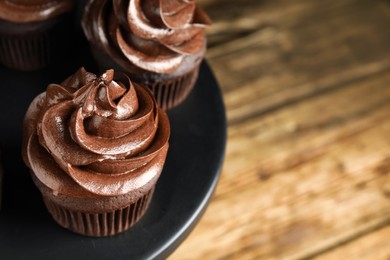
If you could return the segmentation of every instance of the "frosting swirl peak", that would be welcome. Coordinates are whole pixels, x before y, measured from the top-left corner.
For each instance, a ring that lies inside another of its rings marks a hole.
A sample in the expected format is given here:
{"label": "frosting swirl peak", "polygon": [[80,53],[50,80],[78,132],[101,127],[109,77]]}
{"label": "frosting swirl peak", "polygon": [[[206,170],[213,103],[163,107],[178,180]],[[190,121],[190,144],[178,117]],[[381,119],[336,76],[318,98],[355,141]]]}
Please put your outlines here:
{"label": "frosting swirl peak", "polygon": [[170,130],[166,114],[158,108],[155,100],[147,89],[131,82],[127,76],[108,70],[99,77],[80,68],[80,70],[60,84],[50,84],[45,92],[38,96],[31,105],[25,117],[25,161],[33,171],[38,180],[56,193],[65,194],[72,193],[81,194],[90,193],[90,196],[117,196],[139,189],[159,176],[166,157]]}
{"label": "frosting swirl peak", "polygon": [[82,23],[87,38],[99,48],[104,51],[120,65],[125,68],[131,66],[132,70],[137,69],[158,73],[173,73],[182,63],[186,56],[199,54],[204,52],[206,42],[204,29],[211,23],[204,11],[197,6],[195,0],[151,0],[147,1],[135,0],[104,0],[102,1],[90,1],[86,8]]}

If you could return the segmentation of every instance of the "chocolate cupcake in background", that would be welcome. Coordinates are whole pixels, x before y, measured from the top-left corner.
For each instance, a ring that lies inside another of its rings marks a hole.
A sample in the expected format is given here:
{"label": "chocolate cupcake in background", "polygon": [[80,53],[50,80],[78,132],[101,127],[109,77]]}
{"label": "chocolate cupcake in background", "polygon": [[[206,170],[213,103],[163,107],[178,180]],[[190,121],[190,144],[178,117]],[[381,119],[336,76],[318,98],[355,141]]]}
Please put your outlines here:
{"label": "chocolate cupcake in background", "polygon": [[65,51],[71,44],[71,31],[73,26],[72,19],[75,0],[0,0],[0,63],[8,68],[27,71],[40,69],[49,64],[55,57]]}
{"label": "chocolate cupcake in background", "polygon": [[30,169],[34,181],[41,192],[48,210],[58,224],[79,234],[96,237],[113,235],[125,231],[135,224],[144,214],[151,200],[155,185],[163,168],[167,152],[170,129],[168,119],[164,111],[159,108],[152,94],[148,89],[132,83],[126,75],[109,70],[99,77],[82,69],[60,84],[50,84],[45,92],[36,97],[25,114],[23,154],[24,161]]}
{"label": "chocolate cupcake in background", "polygon": [[195,0],[102,0],[90,0],[85,7],[82,23],[84,32],[92,47],[92,51],[101,69],[115,68],[124,71],[135,80],[147,85],[153,92],[161,108],[167,109],[177,105],[185,99],[193,87],[198,76],[199,67],[205,53],[206,43],[205,28],[210,24],[210,20],[203,10],[197,6]]}

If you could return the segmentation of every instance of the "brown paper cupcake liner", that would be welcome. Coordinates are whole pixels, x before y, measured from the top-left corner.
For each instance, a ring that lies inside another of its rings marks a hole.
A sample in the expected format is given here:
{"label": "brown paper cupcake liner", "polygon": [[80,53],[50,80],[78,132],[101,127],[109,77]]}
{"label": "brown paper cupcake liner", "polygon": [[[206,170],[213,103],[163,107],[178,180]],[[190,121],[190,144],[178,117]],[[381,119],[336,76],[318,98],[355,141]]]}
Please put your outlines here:
{"label": "brown paper cupcake liner", "polygon": [[42,68],[49,63],[50,57],[50,37],[48,33],[41,33],[36,35],[22,36],[0,36],[0,62],[5,66],[12,69],[25,70],[33,70]]}
{"label": "brown paper cupcake liner", "polygon": [[65,56],[73,42],[72,33],[72,14],[65,14],[58,17],[48,20],[40,22],[25,23],[16,23],[0,20],[0,63],[5,66],[12,69],[28,71],[41,69],[51,63],[55,58]]}
{"label": "brown paper cupcake liner", "polygon": [[43,199],[48,210],[56,222],[63,227],[82,235],[96,237],[100,237],[111,236],[123,232],[127,230],[140,220],[148,207],[152,197],[154,188],[145,195],[127,207],[108,212],[92,213],[76,211],[62,207],[46,197]]}
{"label": "brown paper cupcake liner", "polygon": [[153,93],[159,106],[163,109],[166,110],[175,106],[179,104],[184,101],[191,91],[195,84],[198,75],[199,69],[199,65],[191,71],[181,76],[173,77],[166,79],[157,80],[153,81],[147,85]]}

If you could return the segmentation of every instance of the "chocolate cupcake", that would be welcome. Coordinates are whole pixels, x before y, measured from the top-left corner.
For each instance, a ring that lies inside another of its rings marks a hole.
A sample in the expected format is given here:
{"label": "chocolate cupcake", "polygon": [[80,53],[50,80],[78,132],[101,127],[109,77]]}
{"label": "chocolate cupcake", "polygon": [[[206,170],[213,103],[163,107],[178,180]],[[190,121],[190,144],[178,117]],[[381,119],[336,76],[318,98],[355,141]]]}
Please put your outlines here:
{"label": "chocolate cupcake", "polygon": [[194,85],[197,79],[200,63],[204,56],[206,47],[205,27],[210,24],[210,20],[203,10],[196,5],[195,0],[180,1],[176,0],[90,0],[86,6],[82,22],[84,32],[92,47],[92,51],[101,69],[114,68],[124,71],[137,81],[147,85],[153,92],[159,105],[165,109],[175,106],[185,99]]}
{"label": "chocolate cupcake", "polygon": [[43,68],[53,59],[63,51],[66,47],[70,45],[70,34],[72,26],[71,13],[74,7],[74,0],[0,0],[0,63],[8,68],[20,70],[35,70]]}
{"label": "chocolate cupcake", "polygon": [[155,185],[163,168],[167,152],[170,128],[167,116],[158,106],[152,94],[148,89],[132,83],[127,76],[109,70],[99,77],[80,68],[80,70],[62,83],[49,85],[47,91],[37,96],[31,104],[25,116],[23,155],[25,162],[31,170],[33,180],[41,192],[48,210],[58,224],[82,235],[99,237],[113,235],[127,230],[143,216],[151,200]]}

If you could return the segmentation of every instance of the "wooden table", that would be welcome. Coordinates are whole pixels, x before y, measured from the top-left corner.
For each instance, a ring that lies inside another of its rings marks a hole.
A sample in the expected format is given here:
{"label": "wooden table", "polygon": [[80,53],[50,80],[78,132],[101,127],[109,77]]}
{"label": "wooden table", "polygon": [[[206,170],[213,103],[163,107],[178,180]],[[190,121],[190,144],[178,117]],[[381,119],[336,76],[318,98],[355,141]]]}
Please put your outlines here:
{"label": "wooden table", "polygon": [[169,259],[390,259],[390,0],[335,0],[331,1],[297,0],[198,0],[199,4],[208,12],[214,23],[208,31],[209,45],[207,56],[222,88],[228,119],[228,142],[222,176],[211,204],[197,227]]}

